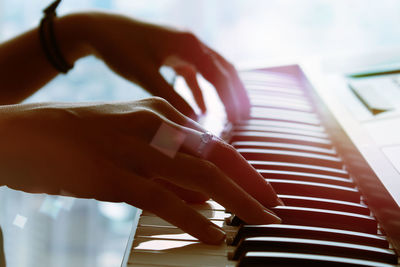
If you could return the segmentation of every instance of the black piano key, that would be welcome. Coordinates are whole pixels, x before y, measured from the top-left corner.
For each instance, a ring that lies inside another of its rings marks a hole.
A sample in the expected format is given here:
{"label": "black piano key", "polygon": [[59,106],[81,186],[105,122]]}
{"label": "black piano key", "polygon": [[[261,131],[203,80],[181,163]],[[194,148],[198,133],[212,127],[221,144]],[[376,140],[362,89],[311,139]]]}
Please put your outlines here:
{"label": "black piano key", "polygon": [[281,149],[293,151],[308,152],[315,153],[332,156],[337,156],[336,151],[332,148],[323,148],[315,146],[302,145],[287,143],[272,142],[250,141],[236,141],[238,142],[233,142],[232,145],[236,148],[253,148],[258,149]]}
{"label": "black piano key", "polygon": [[327,184],[311,182],[297,181],[281,179],[266,179],[273,187],[277,194],[305,196],[312,197],[330,199],[345,201],[350,202],[360,203],[360,193],[357,189],[353,188],[339,186]]}
{"label": "black piano key", "polygon": [[323,155],[314,153],[301,152],[285,150],[271,149],[246,149],[242,148],[237,150],[242,156],[248,160],[267,161],[274,161],[292,163],[314,165],[319,165],[322,167],[326,167],[339,169],[343,169],[343,164],[342,160],[338,157],[334,156]]}
{"label": "black piano key", "polygon": [[254,119],[256,120],[246,120],[237,122],[235,125],[240,126],[270,126],[281,127],[290,128],[309,131],[320,132],[325,132],[324,127],[323,127],[319,125],[310,125],[301,123],[291,122],[278,121],[270,120],[260,120]]}
{"label": "black piano key", "polygon": [[315,137],[322,138],[328,138],[327,134],[323,132],[304,130],[292,128],[283,127],[275,126],[271,126],[251,125],[237,125],[239,126],[234,126],[233,130],[236,131],[249,131],[270,132],[276,132],[293,134],[300,135]]}
{"label": "black piano key", "polygon": [[331,175],[345,178],[349,178],[349,174],[346,170],[342,169],[332,168],[313,165],[294,163],[285,162],[271,161],[263,161],[251,160],[247,162],[249,162],[254,168],[259,169],[281,170],[294,171],[313,173],[321,174],[326,175]]}
{"label": "black piano key", "polygon": [[230,243],[231,245],[236,246],[240,240],[247,237],[268,236],[287,237],[306,238],[329,241],[342,242],[384,248],[389,248],[389,244],[384,236],[364,233],[355,231],[341,230],[337,229],[308,226],[277,224],[271,224],[269,225],[242,225],[235,236]]}
{"label": "black piano key", "polygon": [[363,232],[373,234],[377,234],[377,221],[373,217],[366,215],[329,210],[300,207],[282,206],[278,206],[270,209],[274,212],[281,218],[284,224],[299,225],[333,228],[344,230]]}
{"label": "black piano key", "polygon": [[231,138],[231,142],[242,141],[249,141],[270,142],[285,143],[303,145],[313,146],[325,148],[332,149],[332,144],[329,139],[313,137],[291,134],[280,133],[268,132],[234,131]]}
{"label": "black piano key", "polygon": [[226,224],[230,226],[237,226],[244,225],[243,219],[242,221],[238,216],[234,215],[231,215],[231,216],[225,219]]}
{"label": "black piano key", "polygon": [[308,254],[294,253],[278,252],[247,252],[242,258],[237,266],[240,267],[251,267],[278,266],[307,266],[342,267],[364,267],[368,266],[372,267],[394,267],[395,265],[390,264],[371,261],[342,257],[328,256]]}
{"label": "black piano key", "polygon": [[268,179],[282,179],[300,181],[313,182],[331,184],[340,186],[353,187],[355,186],[353,181],[351,179],[326,175],[317,174],[300,172],[287,171],[271,170],[258,170],[259,173],[264,177]]}
{"label": "black piano key", "polygon": [[302,196],[286,195],[278,195],[281,200],[288,206],[313,208],[333,210],[361,214],[366,215],[370,215],[370,210],[366,205],[358,203],[342,201],[329,199],[309,197]]}
{"label": "black piano key", "polygon": [[302,253],[332,256],[347,257],[393,264],[397,263],[397,256],[393,250],[362,245],[339,242],[320,240],[305,238],[281,237],[250,237],[241,240],[238,246],[232,256],[232,260],[238,260],[247,252],[253,252],[257,251],[264,252],[283,252]]}
{"label": "black piano key", "polygon": [[[373,234],[377,234],[377,222],[373,217],[360,214],[336,211],[323,209],[319,209],[300,207],[282,206],[278,206],[270,209],[281,218],[284,224],[295,225],[299,225],[319,227],[333,228],[342,230],[355,231]],[[228,224],[234,226],[238,226],[244,224],[244,223],[238,216],[234,215],[227,220]]]}

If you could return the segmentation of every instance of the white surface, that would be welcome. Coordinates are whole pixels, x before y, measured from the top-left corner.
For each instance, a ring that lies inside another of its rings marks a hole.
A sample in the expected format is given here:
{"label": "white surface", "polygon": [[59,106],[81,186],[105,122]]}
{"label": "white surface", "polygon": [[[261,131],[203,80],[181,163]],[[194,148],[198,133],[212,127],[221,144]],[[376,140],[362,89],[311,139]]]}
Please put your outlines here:
{"label": "white surface", "polygon": [[382,148],[385,154],[393,165],[397,170],[400,174],[400,145],[397,146],[387,147]]}
{"label": "white surface", "polygon": [[363,123],[365,128],[370,135],[379,146],[384,146],[400,144],[400,116],[398,117],[394,117],[380,120],[376,120]]}
{"label": "white surface", "polygon": [[342,73],[335,71],[330,72],[318,62],[305,62],[303,65],[312,84],[324,101],[337,120],[345,130],[347,134],[384,185],[398,205],[400,206],[400,174],[382,151],[382,146],[400,144],[399,123],[398,115],[384,114],[376,116],[371,116],[370,114],[350,90],[346,80]]}

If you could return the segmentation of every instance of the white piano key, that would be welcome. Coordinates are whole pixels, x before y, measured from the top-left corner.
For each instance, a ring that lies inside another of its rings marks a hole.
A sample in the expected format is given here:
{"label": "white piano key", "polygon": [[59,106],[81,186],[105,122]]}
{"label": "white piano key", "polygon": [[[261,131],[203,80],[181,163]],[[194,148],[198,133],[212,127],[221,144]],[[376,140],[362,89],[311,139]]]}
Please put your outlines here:
{"label": "white piano key", "polygon": [[[170,224],[166,225],[148,224],[144,224],[140,219],[139,223],[138,228],[143,227],[154,228],[156,232],[158,228],[159,229],[162,228],[173,229],[179,229],[180,231],[180,228]],[[234,226],[227,225],[225,222],[221,221],[212,221],[214,224],[222,228],[225,232],[229,233],[238,231],[238,227]],[[161,222],[164,224],[167,224],[167,222],[163,221],[158,221]]]}
{"label": "white piano key", "polygon": [[284,127],[298,129],[310,131],[321,132],[325,132],[325,131],[324,127],[320,126],[303,124],[304,123],[288,122],[283,121],[265,120],[252,119],[248,120],[245,120],[237,123],[236,125],[251,126],[257,126],[255,125],[262,126],[271,126]]}
{"label": "white piano key", "polygon": [[225,208],[217,202],[213,200],[209,200],[202,204],[191,204],[191,207],[197,210],[208,210],[221,211],[225,211]]}
{"label": "white piano key", "polygon": [[136,238],[150,238],[155,239],[174,240],[195,241],[199,240],[198,239],[182,231],[181,229],[177,228],[171,228],[153,227],[141,226],[137,228],[136,233]]}
{"label": "white piano key", "polygon": [[224,242],[220,245],[211,245],[205,244],[197,240],[192,241],[180,240],[174,240],[156,239],[141,237],[137,237],[134,241],[133,246],[133,250],[137,252],[141,252],[141,251],[158,253],[163,252],[169,252],[173,251],[174,254],[191,254],[196,252],[196,254],[207,255],[222,256],[226,257],[228,252],[233,252],[234,247],[230,246],[226,246]]}
{"label": "white piano key", "polygon": [[270,132],[276,132],[293,134],[309,136],[317,137],[322,138],[329,138],[329,136],[324,132],[305,130],[293,128],[274,126],[276,125],[237,125],[239,126],[234,126],[233,130],[238,132],[241,131],[249,131]]}
{"label": "white piano key", "polygon": [[305,104],[301,103],[301,101],[297,102],[289,101],[283,100],[279,100],[279,98],[269,97],[265,97],[263,100],[259,95],[254,97],[250,97],[250,104],[254,107],[278,108],[292,110],[298,111],[309,112],[309,113],[313,112],[313,107],[310,105]]}
{"label": "white piano key", "polygon": [[[201,210],[201,209],[197,211],[204,216],[209,219],[216,220],[225,220],[225,218],[229,217],[232,215],[223,211],[213,210]],[[156,216],[156,215],[152,213],[147,211],[143,211],[142,214],[142,216]]]}
{"label": "white piano key", "polygon": [[306,100],[306,98],[301,90],[299,90],[299,87],[295,86],[291,86],[291,88],[286,87],[288,86],[283,86],[280,84],[263,83],[247,82],[246,84],[246,88],[249,92],[250,94],[254,92],[256,93],[263,94],[267,95],[277,93],[287,95],[293,97],[295,97]]}
{"label": "white piano key", "polygon": [[299,105],[305,107],[309,107],[313,108],[313,105],[307,100],[303,98],[298,98],[288,97],[284,95],[274,94],[264,94],[260,92],[255,91],[248,95],[251,103],[254,101],[258,101],[258,103],[264,103],[264,100],[267,104],[270,100],[272,102],[276,101],[276,102],[292,104],[293,105]]}
{"label": "white piano key", "polygon": [[[158,239],[180,240],[193,241],[198,241],[198,239],[186,233],[182,230],[179,228],[164,227],[150,226],[139,226],[136,231],[136,236],[138,237]],[[237,231],[237,229],[224,229],[227,233],[227,235],[235,235]]]}
{"label": "white piano key", "polygon": [[[133,267],[131,266],[140,267],[173,267],[178,266],[172,263],[170,264],[166,263],[161,265],[157,264],[146,263],[134,264],[130,264],[128,263],[127,267]],[[182,265],[180,266],[184,266],[186,265]]]}
{"label": "white piano key", "polygon": [[[139,225],[146,225],[151,226],[149,225],[162,226],[173,226],[170,223],[158,217],[154,216],[144,216],[142,215],[139,222]],[[220,227],[222,227],[226,224],[225,223],[224,219],[211,219],[211,221],[215,224]]]}
{"label": "white piano key", "polygon": [[236,262],[228,261],[226,256],[221,256],[209,255],[206,257],[203,255],[194,253],[192,254],[167,253],[165,252],[158,253],[146,252],[134,251],[134,255],[130,258],[128,262],[128,266],[140,266],[143,264],[151,263],[157,265],[165,266],[194,267],[198,266],[207,267],[218,267],[223,266],[228,267],[232,267],[236,265]]}

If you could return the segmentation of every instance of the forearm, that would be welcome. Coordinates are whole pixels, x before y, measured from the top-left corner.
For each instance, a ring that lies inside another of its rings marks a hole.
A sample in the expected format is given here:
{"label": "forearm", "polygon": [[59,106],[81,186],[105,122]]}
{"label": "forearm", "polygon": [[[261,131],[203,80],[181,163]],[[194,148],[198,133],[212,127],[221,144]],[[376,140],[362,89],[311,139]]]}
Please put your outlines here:
{"label": "forearm", "polygon": [[[0,104],[9,104],[18,103],[35,92],[56,76],[58,72],[48,61],[41,46],[39,38],[38,28],[35,28],[0,45]],[[86,35],[85,30],[87,21],[84,14],[76,14],[54,19],[54,27],[57,41],[63,54],[67,61],[71,64],[80,58],[90,54],[90,49],[86,44],[85,37]]]}

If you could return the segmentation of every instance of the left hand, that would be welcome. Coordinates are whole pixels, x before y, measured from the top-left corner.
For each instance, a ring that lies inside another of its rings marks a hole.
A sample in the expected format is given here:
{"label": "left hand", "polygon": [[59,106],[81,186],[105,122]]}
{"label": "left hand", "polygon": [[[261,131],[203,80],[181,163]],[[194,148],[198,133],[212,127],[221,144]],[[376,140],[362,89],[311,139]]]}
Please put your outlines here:
{"label": "left hand", "polygon": [[0,169],[1,173],[0,184],[18,190],[34,193],[58,194],[62,191],[68,192],[78,197],[126,203],[151,212],[207,243],[218,244],[224,239],[224,231],[184,202],[202,202],[211,197],[248,223],[253,224],[278,223],[282,221],[267,208],[281,204],[278,197],[269,183],[231,146],[219,139],[209,140],[207,147],[198,152],[204,130],[200,125],[181,114],[165,100],[160,98],[151,98],[139,101],[118,103],[38,103],[4,106],[0,107]]}
{"label": "left hand", "polygon": [[194,111],[188,104],[159,73],[159,68],[163,65],[168,65],[174,68],[178,75],[182,75],[190,88],[196,102],[204,113],[206,108],[201,90],[197,82],[196,73],[198,72],[214,86],[225,107],[228,119],[234,121],[245,118],[249,115],[249,100],[245,90],[233,65],[226,60],[220,55],[204,44],[191,33],[178,31],[173,29],[137,21],[124,16],[106,13],[84,13],[79,16],[86,18],[87,34],[87,44],[93,49],[93,53],[107,64],[110,68],[123,77],[142,86],[154,95],[164,98],[184,114],[194,118]]}

